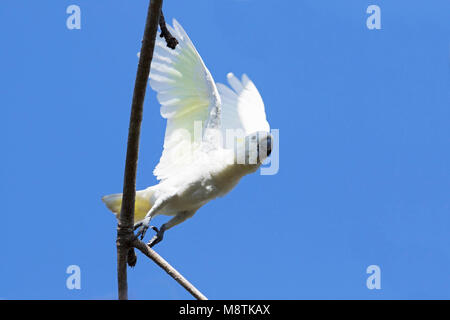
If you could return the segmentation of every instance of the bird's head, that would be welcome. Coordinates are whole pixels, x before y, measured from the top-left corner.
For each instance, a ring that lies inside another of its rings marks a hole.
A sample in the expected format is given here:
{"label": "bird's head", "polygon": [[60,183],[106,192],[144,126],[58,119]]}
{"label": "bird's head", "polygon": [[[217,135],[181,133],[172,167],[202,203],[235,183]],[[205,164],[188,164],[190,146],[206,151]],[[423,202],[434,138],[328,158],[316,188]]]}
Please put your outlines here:
{"label": "bird's head", "polygon": [[245,164],[253,164],[260,165],[271,153],[273,145],[273,140],[271,134],[268,132],[263,131],[260,131],[250,134],[245,137]]}

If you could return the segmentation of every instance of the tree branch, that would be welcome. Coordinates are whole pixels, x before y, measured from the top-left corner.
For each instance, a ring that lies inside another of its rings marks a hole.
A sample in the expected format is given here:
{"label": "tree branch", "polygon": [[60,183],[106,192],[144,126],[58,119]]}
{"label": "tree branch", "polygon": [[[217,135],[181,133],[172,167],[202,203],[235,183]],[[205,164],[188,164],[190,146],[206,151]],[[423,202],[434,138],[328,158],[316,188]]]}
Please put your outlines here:
{"label": "tree branch", "polygon": [[142,119],[144,99],[149,76],[151,63],[162,4],[162,0],[151,0],[149,4],[139,62],[136,77],[131,109],[126,158],[124,178],[123,196],[121,210],[118,225],[116,246],[117,244],[118,280],[118,289],[119,299],[124,300],[128,298],[127,281],[127,256],[134,239],[133,227],[134,223],[134,217],[136,174],[139,146],[140,130]]}
{"label": "tree branch", "polygon": [[160,15],[159,23],[161,31],[160,37],[164,37],[166,41],[167,47],[172,48],[170,49],[175,49],[177,44],[178,44],[178,40],[174,37],[172,35],[169,31],[166,25],[164,16],[162,11],[161,10]]}
{"label": "tree branch", "polygon": [[122,203],[120,215],[117,230],[117,238],[116,242],[117,248],[118,295],[120,300],[128,300],[127,272],[127,259],[131,267],[136,263],[136,257],[134,251],[134,246],[151,259],[196,298],[200,300],[206,300],[208,299],[166,261],[153,250],[143,242],[135,238],[133,229],[134,223],[134,215],[136,187],[136,175],[139,149],[140,131],[143,113],[143,106],[154,48],[158,25],[159,23],[161,30],[161,37],[165,38],[168,47],[175,49],[178,42],[170,33],[167,29],[162,11],[162,0],[151,0],[149,4],[143,40],[139,58],[139,62],[136,77],[131,109],[127,147]]}
{"label": "tree branch", "polygon": [[138,249],[144,254],[155,262],[159,266],[164,270],[174,279],[198,300],[207,300],[207,298],[186,279],[184,277],[156,252],[143,242],[137,239],[135,239],[132,245]]}

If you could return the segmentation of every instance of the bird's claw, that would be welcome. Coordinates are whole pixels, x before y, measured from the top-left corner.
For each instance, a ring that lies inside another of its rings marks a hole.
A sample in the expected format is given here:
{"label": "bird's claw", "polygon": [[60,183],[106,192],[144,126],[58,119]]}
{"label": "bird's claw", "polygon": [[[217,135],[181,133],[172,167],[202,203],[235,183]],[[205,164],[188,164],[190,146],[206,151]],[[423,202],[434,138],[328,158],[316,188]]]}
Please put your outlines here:
{"label": "bird's claw", "polygon": [[163,238],[165,230],[164,225],[159,229],[155,227],[153,227],[151,228],[157,232],[156,235],[146,244],[150,247],[152,247],[163,240]]}
{"label": "bird's claw", "polygon": [[150,226],[145,225],[142,225],[136,235],[139,239],[140,236],[140,240],[143,240],[144,237],[149,227]]}
{"label": "bird's claw", "polygon": [[139,229],[136,234],[135,237],[141,240],[143,239],[149,227],[149,220],[145,219],[139,222],[134,225],[134,230]]}
{"label": "bird's claw", "polygon": [[138,229],[139,228],[135,236],[138,239],[143,240],[144,237],[146,233],[149,228],[153,229],[156,233],[159,233],[159,229],[157,227],[149,225],[149,221],[146,221],[145,219],[139,222],[134,225],[134,230]]}
{"label": "bird's claw", "polygon": [[135,232],[136,230],[137,229],[141,226],[142,226],[143,222],[141,221],[136,223],[135,222],[133,229]]}

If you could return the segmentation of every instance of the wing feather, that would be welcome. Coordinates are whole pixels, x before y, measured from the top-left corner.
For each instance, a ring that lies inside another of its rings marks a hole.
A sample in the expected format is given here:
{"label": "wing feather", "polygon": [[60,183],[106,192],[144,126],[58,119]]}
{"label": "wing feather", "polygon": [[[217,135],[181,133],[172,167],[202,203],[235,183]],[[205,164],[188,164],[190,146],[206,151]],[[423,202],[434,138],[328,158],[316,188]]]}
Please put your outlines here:
{"label": "wing feather", "polygon": [[199,145],[193,142],[195,122],[201,122],[201,127],[208,127],[217,126],[219,122],[218,117],[220,113],[220,97],[212,77],[190,39],[179,23],[174,18],[173,28],[168,25],[169,30],[179,43],[174,51],[166,46],[165,40],[157,36],[155,45],[154,56],[152,61],[149,84],[157,93],[157,98],[161,106],[161,116],[167,120],[163,151],[160,161],[153,171],[158,180],[163,180],[182,171],[192,160],[192,153]]}
{"label": "wing feather", "polygon": [[227,78],[230,87],[220,83],[216,84],[222,101],[221,114],[221,120],[222,130],[233,129],[242,129],[246,135],[259,131],[270,132],[270,127],[267,121],[263,101],[256,87],[246,74],[243,74],[241,81],[231,73],[228,73]]}

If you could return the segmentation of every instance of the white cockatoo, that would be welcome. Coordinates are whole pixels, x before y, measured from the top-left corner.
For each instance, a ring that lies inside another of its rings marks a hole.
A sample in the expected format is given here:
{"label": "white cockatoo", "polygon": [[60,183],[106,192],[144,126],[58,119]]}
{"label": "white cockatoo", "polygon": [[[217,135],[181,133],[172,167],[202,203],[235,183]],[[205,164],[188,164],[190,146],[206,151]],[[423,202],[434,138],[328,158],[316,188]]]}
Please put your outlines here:
{"label": "white cockatoo", "polygon": [[[174,217],[159,228],[151,227],[158,233],[148,245],[152,246],[162,240],[165,231],[193,216],[199,208],[211,200],[226,194],[236,185],[243,176],[256,171],[264,159],[268,157],[272,149],[272,138],[269,132],[270,128],[266,118],[263,101],[253,82],[244,74],[240,80],[230,72],[227,77],[230,87],[215,82],[196,49],[181,25],[174,19],[172,28],[168,26],[169,30],[179,43],[175,50],[168,48],[164,40],[157,36],[150,76],[150,85],[157,93],[157,98],[161,105],[161,114],[167,121],[163,152],[159,162],[153,172],[160,183],[136,192],[135,209],[135,229],[141,227],[137,235],[143,237],[150,224],[150,220],[157,215],[166,215]],[[102,198],[107,207],[118,217],[121,209],[122,194],[111,194]]]}

